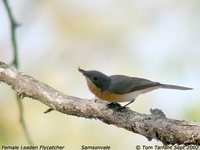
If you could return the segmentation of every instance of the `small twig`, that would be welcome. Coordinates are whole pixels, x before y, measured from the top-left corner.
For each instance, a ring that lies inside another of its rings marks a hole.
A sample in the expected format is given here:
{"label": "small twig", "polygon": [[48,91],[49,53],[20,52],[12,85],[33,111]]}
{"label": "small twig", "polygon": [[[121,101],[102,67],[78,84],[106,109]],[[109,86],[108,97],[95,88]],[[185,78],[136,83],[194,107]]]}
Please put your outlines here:
{"label": "small twig", "polygon": [[33,143],[31,139],[28,131],[26,125],[24,118],[24,111],[22,101],[23,98],[20,96],[19,97],[17,93],[16,96],[16,97],[19,110],[20,122],[23,128],[25,136],[27,140],[28,144],[32,145]]}
{"label": "small twig", "polygon": [[18,26],[18,24],[15,20],[12,14],[12,10],[11,10],[7,0],[3,0],[6,10],[7,11],[10,22],[11,28],[11,35],[13,46],[14,54],[14,58],[11,64],[15,66],[18,70],[19,67],[18,56],[17,48],[16,35],[16,29]]}
{"label": "small twig", "polygon": [[[3,0],[6,10],[7,11],[10,22],[11,30],[11,36],[13,48],[14,56],[13,60],[11,64],[11,65],[15,66],[15,68],[19,69],[18,53],[17,43],[16,36],[16,29],[18,26],[18,25],[13,16],[12,11],[9,5],[7,0]],[[23,99],[16,94],[16,98],[19,110],[20,122],[22,126],[27,140],[29,144],[32,144],[32,140],[31,139],[28,131],[27,130],[27,129],[24,118],[23,113],[24,115],[23,105],[21,99]]]}

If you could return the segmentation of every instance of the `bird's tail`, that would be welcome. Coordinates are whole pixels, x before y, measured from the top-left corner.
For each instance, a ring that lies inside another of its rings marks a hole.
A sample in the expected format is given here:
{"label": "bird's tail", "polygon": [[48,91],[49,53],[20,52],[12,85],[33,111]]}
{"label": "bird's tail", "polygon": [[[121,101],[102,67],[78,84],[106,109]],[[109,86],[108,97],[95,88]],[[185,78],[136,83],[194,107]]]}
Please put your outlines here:
{"label": "bird's tail", "polygon": [[192,90],[193,88],[186,87],[174,85],[165,84],[161,84],[161,88],[171,89],[182,90]]}

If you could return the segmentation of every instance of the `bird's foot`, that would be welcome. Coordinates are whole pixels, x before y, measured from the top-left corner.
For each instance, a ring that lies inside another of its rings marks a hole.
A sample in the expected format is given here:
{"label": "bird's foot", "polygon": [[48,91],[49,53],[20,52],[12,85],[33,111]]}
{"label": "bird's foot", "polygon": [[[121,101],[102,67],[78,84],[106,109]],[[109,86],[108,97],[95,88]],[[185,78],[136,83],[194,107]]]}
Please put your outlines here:
{"label": "bird's foot", "polygon": [[107,108],[111,108],[110,109],[122,107],[119,103],[112,103],[114,102],[107,104]]}
{"label": "bird's foot", "polygon": [[111,109],[115,109],[117,111],[122,111],[126,109],[128,107],[124,106],[126,107],[120,105],[119,103],[109,103],[107,106],[107,108]]}

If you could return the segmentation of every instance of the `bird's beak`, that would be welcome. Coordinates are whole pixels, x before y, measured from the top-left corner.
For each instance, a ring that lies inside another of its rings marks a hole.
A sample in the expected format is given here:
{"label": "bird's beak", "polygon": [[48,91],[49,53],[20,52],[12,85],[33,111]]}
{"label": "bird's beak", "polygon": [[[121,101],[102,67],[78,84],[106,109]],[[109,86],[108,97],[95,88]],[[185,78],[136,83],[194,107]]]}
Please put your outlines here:
{"label": "bird's beak", "polygon": [[86,71],[82,69],[79,67],[78,71],[80,72],[85,76],[86,75]]}

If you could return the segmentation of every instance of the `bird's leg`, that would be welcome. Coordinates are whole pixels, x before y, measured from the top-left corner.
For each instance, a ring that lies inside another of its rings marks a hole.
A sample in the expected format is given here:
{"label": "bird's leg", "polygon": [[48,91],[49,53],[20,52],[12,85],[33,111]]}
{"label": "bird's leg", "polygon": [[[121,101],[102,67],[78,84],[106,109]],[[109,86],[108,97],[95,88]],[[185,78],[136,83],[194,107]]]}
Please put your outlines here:
{"label": "bird's leg", "polygon": [[135,101],[135,99],[132,100],[128,103],[125,105],[121,107],[124,108],[129,105]]}
{"label": "bird's leg", "polygon": [[48,109],[43,113],[48,113],[52,111],[53,110],[55,109],[50,108]]}

